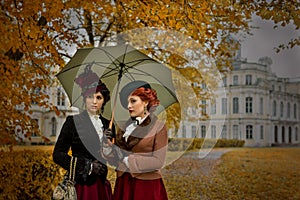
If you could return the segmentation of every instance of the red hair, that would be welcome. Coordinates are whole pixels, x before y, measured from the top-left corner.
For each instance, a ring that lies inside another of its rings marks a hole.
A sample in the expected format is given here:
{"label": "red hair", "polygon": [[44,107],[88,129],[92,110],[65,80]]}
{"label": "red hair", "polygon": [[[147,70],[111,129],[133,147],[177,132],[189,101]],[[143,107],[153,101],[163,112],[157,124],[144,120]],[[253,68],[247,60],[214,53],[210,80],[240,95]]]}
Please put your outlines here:
{"label": "red hair", "polygon": [[132,96],[138,96],[140,97],[142,101],[148,101],[147,110],[150,112],[156,111],[155,110],[158,105],[159,105],[160,101],[158,100],[156,91],[153,89],[141,87],[142,88],[138,88],[131,93]]}

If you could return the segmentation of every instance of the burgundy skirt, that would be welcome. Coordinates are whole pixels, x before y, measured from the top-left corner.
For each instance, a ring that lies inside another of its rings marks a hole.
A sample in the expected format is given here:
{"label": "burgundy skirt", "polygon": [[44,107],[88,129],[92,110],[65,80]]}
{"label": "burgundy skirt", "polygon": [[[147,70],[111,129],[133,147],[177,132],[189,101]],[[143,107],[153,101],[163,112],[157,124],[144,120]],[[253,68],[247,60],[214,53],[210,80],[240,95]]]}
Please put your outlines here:
{"label": "burgundy skirt", "polygon": [[166,200],[168,199],[167,194],[165,187],[161,178],[160,179],[148,180],[143,180],[135,178],[132,177],[130,173],[124,173],[124,174],[116,179],[116,184],[114,189],[113,200]]}
{"label": "burgundy skirt", "polygon": [[112,190],[110,182],[107,179],[105,183],[104,184],[100,178],[98,178],[96,182],[92,185],[84,185],[76,184],[75,186],[78,200],[111,200],[112,198]]}

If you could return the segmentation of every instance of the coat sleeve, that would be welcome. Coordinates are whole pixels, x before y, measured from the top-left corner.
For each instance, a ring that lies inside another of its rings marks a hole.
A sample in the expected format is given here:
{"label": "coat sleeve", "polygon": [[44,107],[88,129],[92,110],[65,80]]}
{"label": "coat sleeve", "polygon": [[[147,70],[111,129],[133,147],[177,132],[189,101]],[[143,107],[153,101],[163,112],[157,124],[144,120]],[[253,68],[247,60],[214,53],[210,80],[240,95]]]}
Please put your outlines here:
{"label": "coat sleeve", "polygon": [[[144,153],[134,153],[129,155],[128,157],[129,171],[132,173],[142,173],[149,172],[161,169],[164,165],[166,156],[168,139],[166,126],[162,126],[160,130],[156,133],[153,139],[153,144],[148,144],[151,142],[147,142],[145,146],[148,146],[153,149]],[[136,144],[139,145],[145,145],[143,144]]]}
{"label": "coat sleeve", "polygon": [[[64,123],[59,136],[55,145],[54,150],[52,155],[53,159],[54,162],[59,165],[63,168],[67,170],[69,170],[70,167],[71,157],[68,153],[71,147],[74,133],[76,131],[75,129],[75,125],[72,116],[68,116],[66,119],[65,123]],[[85,160],[81,158],[78,158],[77,161],[76,169],[76,173],[80,171],[83,171],[85,167]]]}
{"label": "coat sleeve", "polygon": [[71,132],[73,131],[71,127],[72,127],[74,123],[72,117],[68,116],[60,132],[60,134],[55,145],[52,157],[54,162],[62,167],[67,170],[69,170],[70,160],[71,162],[71,157],[68,153],[71,146],[73,133]]}

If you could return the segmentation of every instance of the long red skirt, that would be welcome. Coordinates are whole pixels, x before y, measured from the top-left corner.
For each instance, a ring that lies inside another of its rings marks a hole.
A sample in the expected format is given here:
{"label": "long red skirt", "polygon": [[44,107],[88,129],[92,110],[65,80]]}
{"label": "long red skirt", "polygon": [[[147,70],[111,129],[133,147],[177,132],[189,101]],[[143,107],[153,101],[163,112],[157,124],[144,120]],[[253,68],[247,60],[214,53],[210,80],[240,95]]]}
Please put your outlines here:
{"label": "long red skirt", "polygon": [[135,178],[132,177],[130,173],[124,173],[124,174],[116,179],[116,184],[114,189],[113,200],[166,200],[168,199],[167,194],[165,187],[161,178],[160,179],[150,180],[143,180]]}
{"label": "long red skirt", "polygon": [[78,200],[111,200],[112,198],[112,190],[110,182],[107,179],[105,183],[102,182],[100,178],[92,185],[84,185],[76,184],[75,186]]}

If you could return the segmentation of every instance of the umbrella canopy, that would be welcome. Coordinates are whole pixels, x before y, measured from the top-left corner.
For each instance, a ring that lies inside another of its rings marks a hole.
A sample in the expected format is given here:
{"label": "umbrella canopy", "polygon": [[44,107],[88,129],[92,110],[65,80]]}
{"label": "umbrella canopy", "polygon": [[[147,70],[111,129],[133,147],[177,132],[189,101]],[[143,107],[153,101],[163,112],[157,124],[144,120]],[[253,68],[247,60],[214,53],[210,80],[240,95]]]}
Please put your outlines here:
{"label": "umbrella canopy", "polygon": [[66,92],[72,105],[80,109],[84,106],[81,88],[73,81],[88,68],[89,68],[100,77],[101,81],[104,82],[111,92],[111,100],[107,104],[103,113],[104,117],[111,118],[113,113],[114,118],[118,121],[124,121],[129,117],[128,112],[123,112],[128,109],[123,107],[119,97],[120,89],[129,83],[135,81],[143,81],[148,83],[156,91],[161,104],[157,109],[158,113],[164,110],[171,105],[178,101],[176,97],[175,89],[172,82],[172,71],[167,67],[134,48],[129,45],[124,45],[79,49],[67,64],[57,75],[58,78]]}

